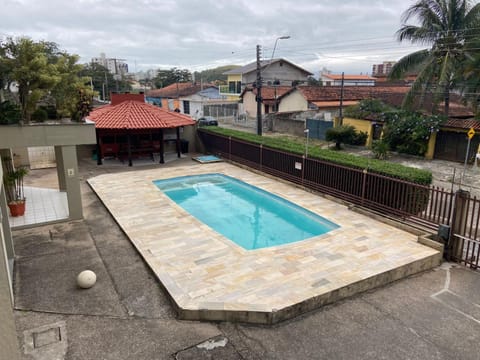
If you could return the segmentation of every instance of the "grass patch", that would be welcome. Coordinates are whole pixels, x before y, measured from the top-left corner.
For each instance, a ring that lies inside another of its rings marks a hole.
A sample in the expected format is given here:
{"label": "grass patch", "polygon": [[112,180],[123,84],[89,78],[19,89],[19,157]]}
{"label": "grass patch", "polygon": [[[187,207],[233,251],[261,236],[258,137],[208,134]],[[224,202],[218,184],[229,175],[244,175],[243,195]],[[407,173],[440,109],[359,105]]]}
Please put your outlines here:
{"label": "grass patch", "polygon": [[[369,171],[424,185],[430,185],[432,182],[432,173],[426,170],[413,168],[398,164],[376,159],[366,158],[328,149],[322,149],[310,143],[308,151],[309,157],[327,161],[341,165],[359,169],[367,169]],[[272,148],[300,155],[304,154],[305,150],[305,144],[304,140],[299,139],[295,141],[290,138],[259,136],[255,134],[229,129],[217,127],[210,127],[207,129],[198,129],[202,131],[210,132],[242,140]]]}

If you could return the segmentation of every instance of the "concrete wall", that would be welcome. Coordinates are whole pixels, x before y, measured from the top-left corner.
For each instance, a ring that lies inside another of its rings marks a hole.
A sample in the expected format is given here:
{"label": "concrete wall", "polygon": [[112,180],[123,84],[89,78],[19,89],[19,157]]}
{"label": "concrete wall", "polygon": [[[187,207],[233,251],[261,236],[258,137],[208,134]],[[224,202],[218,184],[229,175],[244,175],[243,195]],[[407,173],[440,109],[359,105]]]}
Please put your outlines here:
{"label": "concrete wall", "polygon": [[299,112],[295,113],[274,113],[265,115],[265,120],[267,127],[269,131],[277,132],[299,136],[304,136],[305,125],[307,117],[313,117],[312,112]]}
{"label": "concrete wall", "polygon": [[[256,109],[257,105],[255,95],[252,91],[249,91],[244,94],[243,99],[243,109],[249,118],[255,118],[256,116]],[[262,109],[263,111],[263,106]]]}
{"label": "concrete wall", "polygon": [[427,150],[424,156],[425,158],[426,159],[431,160],[434,158],[435,150],[435,146],[436,142],[437,132],[433,132],[430,137]]}
{"label": "concrete wall", "polygon": [[0,148],[23,148],[37,146],[75,145],[80,144],[90,144],[95,143],[95,128],[93,123],[74,123],[70,124],[44,124],[24,126],[1,126],[0,139]]}
{"label": "concrete wall", "polygon": [[372,121],[369,120],[357,119],[345,117],[344,119],[343,117],[343,125],[350,125],[354,127],[357,131],[367,133],[368,136],[366,142],[365,146],[371,146],[372,144],[373,135],[372,128]]}
{"label": "concrete wall", "polygon": [[[6,243],[11,241],[11,238],[7,240],[7,235],[11,235],[7,224],[5,228],[5,221],[8,221],[8,215],[6,212],[6,204],[3,183],[0,183],[0,241],[0,360],[18,360],[20,357],[13,314],[13,293],[11,283],[11,273],[7,253]],[[3,176],[2,171],[1,160],[0,161],[0,180]]]}
{"label": "concrete wall", "polygon": [[308,110],[308,102],[299,91],[295,91],[281,98],[279,105],[279,112],[305,111]]}

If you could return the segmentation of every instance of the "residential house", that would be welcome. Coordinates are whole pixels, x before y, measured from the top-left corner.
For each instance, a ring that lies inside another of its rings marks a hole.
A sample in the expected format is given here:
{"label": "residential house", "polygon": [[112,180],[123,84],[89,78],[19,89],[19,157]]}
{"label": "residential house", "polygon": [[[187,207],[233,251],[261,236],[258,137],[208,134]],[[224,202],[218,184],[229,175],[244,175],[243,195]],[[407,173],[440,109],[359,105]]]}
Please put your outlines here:
{"label": "residential house", "polygon": [[[261,75],[264,86],[270,86],[274,85],[283,86],[292,86],[296,84],[306,83],[309,76],[313,75],[312,73],[291,62],[282,58],[269,60],[262,60],[260,64],[261,68]],[[220,94],[227,96],[229,100],[238,101],[243,91],[246,87],[252,87],[257,79],[257,63],[253,62],[244,66],[225,72],[224,75],[227,75],[227,84],[219,87]]]}
{"label": "residential house", "polygon": [[278,112],[286,112],[316,110],[323,113],[325,119],[330,120],[339,115],[340,105],[344,107],[356,104],[359,101],[366,98],[379,98],[389,103],[401,103],[403,96],[409,89],[408,87],[367,87],[363,86],[353,87],[344,87],[343,89],[339,86],[322,87],[316,86],[298,86],[283,94],[278,100]]}
{"label": "residential house", "polygon": [[322,73],[320,76],[320,80],[323,86],[342,86],[342,77],[343,79],[343,86],[375,86],[376,80],[375,78],[368,75],[340,75],[328,73]]}
{"label": "residential house", "polygon": [[[149,90],[146,94],[146,102],[154,104],[169,110],[176,110],[182,113],[189,115],[193,118],[197,119],[204,115],[210,115],[212,114],[204,109],[210,106],[221,106],[228,103],[224,96],[220,95],[217,86],[210,84],[191,83],[175,83],[160,89]],[[238,107],[235,103],[234,110],[238,113]]]}
{"label": "residential house", "polygon": [[[340,115],[340,109],[357,104],[360,100],[368,98],[377,98],[389,104],[396,106],[400,106],[405,94],[410,88],[406,86],[372,86],[344,87],[343,89],[339,86],[320,87],[318,86],[298,86],[289,90],[277,98],[278,110],[278,114],[284,118],[283,114],[291,114],[291,117],[298,118],[298,114],[302,112],[308,115],[308,119],[314,119],[318,121],[330,122],[330,127],[332,121]],[[374,137],[381,133],[381,126],[372,120],[367,121],[363,119],[352,119],[344,118],[343,123],[351,125],[355,127],[360,131],[367,132],[369,144]],[[307,127],[311,130],[309,125],[307,120]],[[324,124],[326,128],[329,124]],[[343,91],[343,98],[341,102],[342,95]]]}
{"label": "residential house", "polygon": [[[268,114],[272,112],[277,112],[278,110],[279,99],[293,88],[290,86],[264,86],[261,90],[261,95],[262,99],[261,104],[261,111],[262,115]],[[248,118],[255,118],[257,109],[257,89],[252,87],[246,87],[240,96],[242,100],[243,104],[243,110],[247,117]]]}

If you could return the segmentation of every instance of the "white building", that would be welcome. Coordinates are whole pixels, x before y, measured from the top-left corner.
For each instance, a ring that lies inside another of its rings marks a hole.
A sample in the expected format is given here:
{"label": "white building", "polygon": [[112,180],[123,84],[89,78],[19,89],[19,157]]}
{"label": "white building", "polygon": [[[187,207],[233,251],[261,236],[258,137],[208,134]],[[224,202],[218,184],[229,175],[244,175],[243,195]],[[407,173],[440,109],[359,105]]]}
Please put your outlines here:
{"label": "white building", "polygon": [[110,73],[115,74],[124,75],[128,73],[128,65],[125,61],[124,59],[110,58],[106,58],[105,53],[101,53],[99,57],[93,58],[91,59],[92,63],[96,63],[101,65],[108,69]]}

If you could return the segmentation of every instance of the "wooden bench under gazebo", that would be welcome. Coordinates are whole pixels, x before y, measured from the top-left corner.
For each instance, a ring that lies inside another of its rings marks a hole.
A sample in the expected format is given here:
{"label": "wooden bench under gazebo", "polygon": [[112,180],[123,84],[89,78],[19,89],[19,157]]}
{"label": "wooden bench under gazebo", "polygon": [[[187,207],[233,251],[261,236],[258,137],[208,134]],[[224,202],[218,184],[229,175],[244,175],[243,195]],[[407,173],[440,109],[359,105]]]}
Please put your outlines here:
{"label": "wooden bench under gazebo", "polygon": [[128,160],[128,165],[132,167],[132,159],[146,157],[154,159],[154,153],[160,153],[160,163],[164,163],[165,145],[174,142],[178,158],[181,156],[182,145],[186,142],[180,138],[180,128],[195,125],[195,121],[186,115],[171,111],[146,103],[143,94],[111,94],[111,104],[94,110],[88,115],[87,119],[95,123],[97,151],[97,164],[101,166],[103,157],[115,157],[122,161]]}

